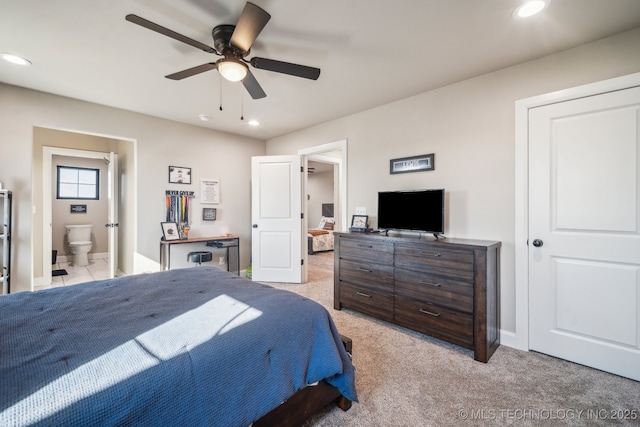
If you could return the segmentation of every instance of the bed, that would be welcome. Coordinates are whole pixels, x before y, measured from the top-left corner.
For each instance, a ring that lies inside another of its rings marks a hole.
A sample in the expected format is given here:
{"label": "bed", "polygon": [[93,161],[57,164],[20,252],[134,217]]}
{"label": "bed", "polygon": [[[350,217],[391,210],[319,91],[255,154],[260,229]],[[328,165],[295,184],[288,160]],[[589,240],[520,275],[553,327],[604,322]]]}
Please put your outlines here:
{"label": "bed", "polygon": [[333,251],[334,247],[334,238],[333,234],[335,222],[334,218],[330,217],[325,217],[323,216],[320,221],[318,227],[307,230],[308,238],[308,254],[313,255],[319,252]]}
{"label": "bed", "polygon": [[0,297],[0,426],[87,425],[205,425],[209,426],[294,425],[304,418],[283,422],[282,414],[308,413],[308,406],[321,407],[335,400],[346,410],[357,397],[355,387],[355,370],[344,343],[327,310],[319,304],[299,295],[248,280],[216,268],[203,266],[130,276],[34,292],[17,293]]}

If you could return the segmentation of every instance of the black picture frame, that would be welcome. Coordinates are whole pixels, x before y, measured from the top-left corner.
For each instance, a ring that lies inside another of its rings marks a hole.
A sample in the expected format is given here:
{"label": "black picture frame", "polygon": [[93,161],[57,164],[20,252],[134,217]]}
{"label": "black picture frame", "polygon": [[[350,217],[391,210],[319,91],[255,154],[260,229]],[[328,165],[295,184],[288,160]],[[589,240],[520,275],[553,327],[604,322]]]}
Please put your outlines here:
{"label": "black picture frame", "polygon": [[161,222],[161,226],[163,233],[163,240],[167,241],[178,240],[180,239],[180,233],[178,229],[178,226],[176,222]]}
{"label": "black picture frame", "polygon": [[203,215],[202,219],[205,221],[215,221],[217,216],[217,209],[215,208],[203,208]]}
{"label": "black picture frame", "polygon": [[169,179],[169,183],[187,184],[191,184],[191,168],[178,166],[168,166]]}
{"label": "black picture frame", "polygon": [[435,169],[434,157],[434,153],[393,159],[390,160],[390,174],[412,173],[413,172],[430,171]]}
{"label": "black picture frame", "polygon": [[366,230],[368,227],[368,215],[354,215],[352,216],[351,227],[349,228],[353,229]]}

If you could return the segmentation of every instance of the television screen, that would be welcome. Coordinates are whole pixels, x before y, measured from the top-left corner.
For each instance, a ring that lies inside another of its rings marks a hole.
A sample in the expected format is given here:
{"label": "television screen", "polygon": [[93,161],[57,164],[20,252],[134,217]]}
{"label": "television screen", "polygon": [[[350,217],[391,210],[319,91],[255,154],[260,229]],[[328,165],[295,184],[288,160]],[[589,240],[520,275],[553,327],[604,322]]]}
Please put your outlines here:
{"label": "television screen", "polygon": [[385,230],[411,230],[439,234],[444,233],[444,189],[434,189],[432,190],[378,192],[378,228]]}

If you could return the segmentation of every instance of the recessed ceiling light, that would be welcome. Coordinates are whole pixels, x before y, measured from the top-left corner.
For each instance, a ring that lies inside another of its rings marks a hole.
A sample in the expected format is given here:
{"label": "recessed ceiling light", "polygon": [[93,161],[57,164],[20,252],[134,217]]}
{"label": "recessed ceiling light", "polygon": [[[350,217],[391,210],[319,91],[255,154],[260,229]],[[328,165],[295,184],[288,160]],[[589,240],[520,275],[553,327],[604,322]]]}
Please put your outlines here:
{"label": "recessed ceiling light", "polygon": [[26,66],[27,65],[31,65],[30,61],[26,59],[12,54],[5,53],[1,54],[3,59],[14,64]]}
{"label": "recessed ceiling light", "polygon": [[260,124],[261,123],[257,120],[253,119],[254,120],[251,120],[247,123],[251,126],[259,126]]}
{"label": "recessed ceiling light", "polygon": [[199,117],[201,121],[208,121],[210,120],[210,116],[207,114],[199,114]]}
{"label": "recessed ceiling light", "polygon": [[537,14],[549,6],[550,0],[527,0],[522,3],[515,9],[513,13],[513,17],[517,19],[526,18]]}

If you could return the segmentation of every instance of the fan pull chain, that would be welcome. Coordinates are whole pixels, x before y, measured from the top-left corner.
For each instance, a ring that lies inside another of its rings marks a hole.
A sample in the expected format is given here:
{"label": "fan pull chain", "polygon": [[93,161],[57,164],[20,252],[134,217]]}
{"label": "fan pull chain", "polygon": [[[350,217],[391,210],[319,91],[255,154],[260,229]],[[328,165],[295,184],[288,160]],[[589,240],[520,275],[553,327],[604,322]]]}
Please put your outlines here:
{"label": "fan pull chain", "polygon": [[219,78],[219,84],[220,88],[219,93],[219,110],[222,111],[223,111],[222,102],[222,78]]}
{"label": "fan pull chain", "polygon": [[241,92],[241,115],[240,120],[243,121],[244,119],[244,97]]}

